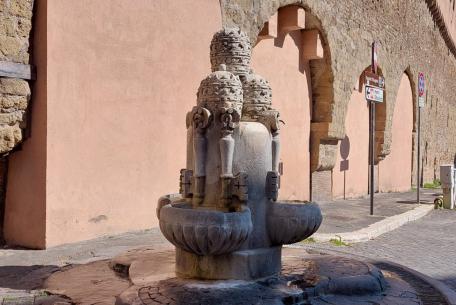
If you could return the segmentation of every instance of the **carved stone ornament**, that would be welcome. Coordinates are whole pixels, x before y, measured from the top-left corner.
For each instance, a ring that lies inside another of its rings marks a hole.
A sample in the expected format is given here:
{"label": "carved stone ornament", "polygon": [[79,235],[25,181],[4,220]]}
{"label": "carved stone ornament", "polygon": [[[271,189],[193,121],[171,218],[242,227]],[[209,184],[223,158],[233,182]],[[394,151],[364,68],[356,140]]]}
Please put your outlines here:
{"label": "carved stone ornament", "polygon": [[207,128],[210,122],[211,118],[211,114],[209,110],[203,107],[198,107],[198,106],[193,108],[192,113],[193,127],[196,129],[203,129]]}
{"label": "carved stone ornament", "polygon": [[253,229],[250,209],[246,207],[237,212],[227,213],[216,211],[192,209],[188,204],[182,203],[163,206],[160,212],[160,228],[164,236],[174,245],[188,252],[200,255],[220,255],[232,252],[240,248],[246,240]]}
{"label": "carved stone ornament", "polygon": [[244,104],[243,105],[243,118],[254,118],[263,112],[263,111],[271,109],[272,97],[272,90],[268,81],[262,77],[252,72],[244,77],[242,82],[243,84]]}
{"label": "carved stone ornament", "polygon": [[226,28],[214,34],[210,48],[210,55],[212,71],[216,71],[221,64],[225,64],[227,66],[227,70],[239,76],[248,74],[250,69],[251,55],[251,45],[248,36],[238,28]]}
{"label": "carved stone ornament", "polygon": [[240,114],[242,110],[243,97],[242,84],[239,78],[231,72],[226,71],[226,65],[220,65],[217,71],[213,72],[202,81],[198,90],[197,99],[198,106],[206,108],[214,115],[220,112],[222,108],[233,108]]}
{"label": "carved stone ornament", "polygon": [[222,130],[225,131],[232,132],[237,125],[240,121],[240,117],[239,113],[236,109],[232,108],[221,108],[220,111],[220,121],[222,124]]}
{"label": "carved stone ornament", "polygon": [[260,116],[258,116],[258,121],[265,125],[273,134],[278,133],[280,129],[280,113],[276,110],[274,110],[270,109],[272,110],[267,110],[262,112]]}

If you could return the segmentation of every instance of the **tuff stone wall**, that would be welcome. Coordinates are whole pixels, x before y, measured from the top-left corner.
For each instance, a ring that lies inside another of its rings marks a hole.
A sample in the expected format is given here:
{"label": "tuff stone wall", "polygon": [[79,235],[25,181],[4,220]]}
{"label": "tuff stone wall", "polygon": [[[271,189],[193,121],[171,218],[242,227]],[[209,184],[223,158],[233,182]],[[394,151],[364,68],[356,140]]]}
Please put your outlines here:
{"label": "tuff stone wall", "polygon": [[[29,46],[29,40],[32,24],[32,20],[33,0],[0,0],[0,61],[28,64],[30,59]],[[30,98],[31,92],[29,83],[26,80],[11,78],[0,77],[0,154],[4,154],[10,152],[23,138],[23,129],[25,126],[25,114]]]}
{"label": "tuff stone wall", "polygon": [[307,0],[221,0],[222,13],[225,26],[238,26],[248,33],[252,41],[256,41],[257,35],[267,20],[281,7],[292,4],[300,5],[306,9],[306,27],[319,29],[323,37],[325,53],[325,60],[311,62],[314,109],[312,124],[312,170],[329,170],[334,166],[337,141],[343,138],[345,133],[344,123],[348,104],[352,90],[363,70],[369,66],[371,61],[370,46],[374,39],[380,43],[379,58],[382,73],[386,80],[386,102],[377,108],[377,146],[378,158],[381,159],[390,152],[392,119],[397,94],[401,78],[404,72],[410,76],[412,89],[416,98],[416,80],[420,71],[427,75],[428,100],[422,114],[422,149],[424,181],[432,180],[438,173],[440,164],[453,161],[456,150],[456,109],[454,105],[456,101],[456,63],[455,56],[436,25],[441,21],[436,20],[430,10],[429,1],[419,0],[387,0],[383,1],[357,0],[340,1],[336,0],[319,1]]}

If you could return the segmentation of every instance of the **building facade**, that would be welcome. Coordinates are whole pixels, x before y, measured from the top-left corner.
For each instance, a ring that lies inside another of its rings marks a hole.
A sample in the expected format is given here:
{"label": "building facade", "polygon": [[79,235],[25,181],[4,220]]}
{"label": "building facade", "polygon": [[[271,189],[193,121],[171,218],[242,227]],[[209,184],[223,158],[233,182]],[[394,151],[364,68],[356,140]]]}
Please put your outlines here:
{"label": "building facade", "polygon": [[[9,244],[40,248],[133,230],[156,227],[155,206],[160,194],[177,192],[179,169],[185,167],[185,110],[195,105],[198,82],[210,73],[209,46],[213,33],[223,27],[239,27],[248,34],[253,45],[252,68],[270,81],[273,91],[273,104],[280,112],[285,126],[282,136],[283,187],[279,195],[286,200],[324,200],[365,196],[368,191],[368,106],[364,98],[363,73],[371,64],[371,42],[378,41],[380,71],[386,81],[384,102],[376,105],[376,187],[380,192],[407,191],[416,183],[417,80],[419,71],[427,76],[427,101],[421,113],[422,147],[422,183],[438,178],[440,164],[454,162],[456,150],[456,95],[455,0],[318,1],[306,0],[196,0],[167,1],[163,0],[77,0],[0,0],[0,62],[17,64],[15,74],[0,78],[1,113],[0,118],[3,198],[0,204],[3,236]],[[22,74],[17,71],[32,71],[35,67],[37,76]]]}

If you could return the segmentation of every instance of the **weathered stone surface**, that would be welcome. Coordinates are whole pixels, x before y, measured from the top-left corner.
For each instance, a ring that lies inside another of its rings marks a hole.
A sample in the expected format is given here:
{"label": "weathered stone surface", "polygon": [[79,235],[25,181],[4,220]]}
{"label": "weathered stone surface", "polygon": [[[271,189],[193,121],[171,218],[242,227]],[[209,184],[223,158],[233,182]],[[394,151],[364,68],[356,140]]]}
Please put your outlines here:
{"label": "weathered stone surface", "polygon": [[3,36],[5,37],[0,37],[0,53],[5,57],[12,58],[13,60],[16,59],[20,58],[23,45],[15,37]]}
{"label": "weathered stone surface", "polygon": [[13,36],[15,33],[15,20],[12,18],[5,17],[0,19],[0,36]]}
{"label": "weathered stone surface", "polygon": [[32,11],[34,0],[10,0],[10,12],[11,14],[16,16],[30,19],[32,16]]}
{"label": "weathered stone surface", "polygon": [[[32,16],[34,0],[0,0],[0,61],[20,63],[28,63],[30,58],[29,49],[29,40],[32,24],[31,20]],[[31,95],[30,84],[24,80],[0,77],[0,154],[4,154],[9,152],[18,144],[23,140],[23,129],[26,128],[26,120],[25,115]]]}
{"label": "weathered stone surface", "polygon": [[296,203],[276,202],[271,204],[268,211],[267,220],[268,231],[272,244],[277,245],[290,244],[302,241],[316,232],[320,226],[323,220],[320,208],[314,203]]}
{"label": "weathered stone surface", "polygon": [[190,205],[182,204],[173,204],[164,206],[161,210],[160,215],[160,229],[166,238],[177,247],[198,255],[219,255],[232,252],[240,248],[247,239],[252,230],[251,211],[247,208],[241,211],[228,213],[212,210],[204,210],[192,209]]}
{"label": "weathered stone surface", "polygon": [[12,126],[1,126],[0,129],[0,151],[5,152],[11,151],[15,146],[16,144],[21,142],[22,140],[22,130],[19,125],[18,123]]}
{"label": "weathered stone surface", "polygon": [[19,143],[23,140],[23,128],[25,128],[26,122],[26,111],[30,98],[31,92],[28,82],[23,80],[6,78],[0,78],[0,153],[6,153],[10,151]]}
{"label": "weathered stone surface", "polygon": [[53,274],[45,281],[44,288],[48,291],[55,294],[68,296],[74,302],[81,304],[110,304],[114,305],[116,301],[116,296],[119,295],[131,285],[128,280],[118,277],[110,267],[108,261],[100,261],[73,268],[69,267]]}
{"label": "weathered stone surface", "polygon": [[176,249],[176,274],[180,277],[185,278],[202,279],[219,280],[230,279],[235,280],[239,279],[246,280],[253,280],[279,274],[281,267],[281,247],[276,247],[242,250],[224,255],[214,256],[200,256],[184,251],[180,249]]}
{"label": "weathered stone surface", "polygon": [[0,78],[0,93],[3,94],[14,95],[29,96],[31,92],[30,87],[27,81],[17,79],[5,78]]}

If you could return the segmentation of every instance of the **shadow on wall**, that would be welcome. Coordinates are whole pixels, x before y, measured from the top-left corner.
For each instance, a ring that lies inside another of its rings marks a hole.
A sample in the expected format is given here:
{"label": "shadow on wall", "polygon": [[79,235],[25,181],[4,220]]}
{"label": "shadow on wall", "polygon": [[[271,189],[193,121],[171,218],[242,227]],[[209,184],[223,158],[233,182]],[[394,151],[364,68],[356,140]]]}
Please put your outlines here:
{"label": "shadow on wall", "polygon": [[286,124],[281,130],[281,160],[283,164],[282,188],[279,194],[281,200],[310,200],[310,126],[312,110],[312,95],[311,76],[309,63],[312,58],[316,58],[317,54],[323,56],[319,42],[319,33],[315,30],[307,29],[304,19],[300,19],[305,13],[304,9],[296,6],[287,6],[279,9],[265,24],[258,36],[257,43],[253,49],[252,64],[254,71],[268,80],[273,90],[273,106],[280,111],[280,117]]}
{"label": "shadow on wall", "polygon": [[340,164],[340,171],[344,173],[343,184],[343,198],[345,201],[346,197],[346,173],[349,169],[349,164],[350,144],[350,140],[348,136],[344,136],[346,137],[340,142],[340,155],[341,159]]}
{"label": "shadow on wall", "polygon": [[278,37],[274,39],[274,46],[279,48],[283,48],[286,36],[289,35],[292,39],[296,47],[299,51],[299,55],[300,55],[298,59],[299,63],[298,64],[299,69],[298,69],[301,74],[305,74],[306,72],[306,62],[308,65],[308,61],[304,60],[304,56],[301,56],[302,52],[302,36],[300,31],[285,32],[283,31],[278,33]]}

